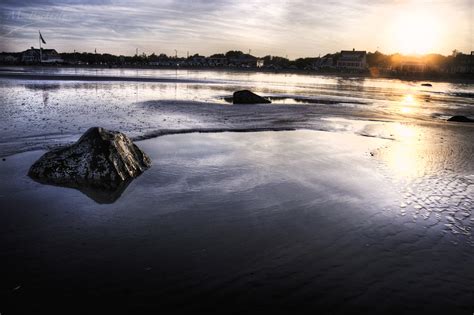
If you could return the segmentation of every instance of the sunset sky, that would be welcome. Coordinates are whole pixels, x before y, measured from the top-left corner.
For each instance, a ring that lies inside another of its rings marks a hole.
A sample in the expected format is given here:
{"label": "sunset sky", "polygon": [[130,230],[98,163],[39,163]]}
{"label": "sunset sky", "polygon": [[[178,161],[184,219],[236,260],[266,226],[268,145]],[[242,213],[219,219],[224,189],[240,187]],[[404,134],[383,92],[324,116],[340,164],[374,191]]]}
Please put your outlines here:
{"label": "sunset sky", "polygon": [[418,1],[400,0],[341,0],[319,1],[287,0],[252,0],[248,1],[210,0],[117,1],[113,0],[96,1],[88,0],[40,0],[34,1],[2,0],[0,4],[1,13],[0,28],[0,51],[21,51],[33,46],[38,47],[38,30],[40,29],[47,43],[46,48],[54,48],[61,52],[83,51],[131,55],[135,53],[136,48],[148,54],[162,52],[173,56],[175,48],[180,56],[185,56],[187,52],[207,55],[233,49],[245,51],[260,56],[270,54],[290,57],[313,56],[351,48],[388,53],[400,52],[407,54],[436,52],[448,55],[455,49],[465,52],[473,50],[473,32],[474,0],[422,0]]}

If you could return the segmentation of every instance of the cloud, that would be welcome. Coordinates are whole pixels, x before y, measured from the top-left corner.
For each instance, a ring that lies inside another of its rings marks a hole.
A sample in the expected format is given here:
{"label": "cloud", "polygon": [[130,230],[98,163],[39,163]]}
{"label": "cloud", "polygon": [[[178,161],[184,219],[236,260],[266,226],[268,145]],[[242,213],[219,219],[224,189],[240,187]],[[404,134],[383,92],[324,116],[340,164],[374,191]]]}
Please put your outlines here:
{"label": "cloud", "polygon": [[[251,50],[258,55],[271,54],[296,56],[313,55],[351,47],[374,49],[383,40],[383,25],[377,25],[390,18],[390,12],[415,1],[354,0],[350,1],[334,0],[317,2],[300,0],[257,0],[243,1],[221,0],[163,0],[158,2],[143,0],[136,1],[112,0],[93,1],[89,0],[32,0],[22,1],[4,0],[0,5],[0,33],[1,39],[0,50],[22,50],[37,43],[37,33],[40,28],[48,42],[48,47],[53,47],[61,51],[93,51],[96,47],[99,51],[120,54],[133,54],[138,47],[140,51],[172,53],[177,48],[181,55],[187,52],[207,54],[232,49]],[[468,7],[469,0],[429,1],[430,5],[446,8],[447,2],[454,10]],[[464,22],[464,29],[468,28],[469,22]],[[388,15],[384,18],[378,17],[382,13]]]}

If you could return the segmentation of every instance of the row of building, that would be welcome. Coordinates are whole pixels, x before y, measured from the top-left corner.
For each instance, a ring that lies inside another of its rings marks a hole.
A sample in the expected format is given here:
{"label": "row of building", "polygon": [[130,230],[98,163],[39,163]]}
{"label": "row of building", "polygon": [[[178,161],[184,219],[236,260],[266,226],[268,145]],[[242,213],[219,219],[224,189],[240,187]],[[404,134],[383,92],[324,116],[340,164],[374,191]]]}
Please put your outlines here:
{"label": "row of building", "polygon": [[[95,64],[119,66],[128,65],[144,65],[160,67],[221,67],[258,68],[279,70],[284,69],[300,69],[285,58],[275,57],[287,62],[281,63],[270,57],[260,58],[240,52],[231,52],[225,55],[221,54],[208,57],[196,55],[185,58],[170,57],[163,54],[159,55],[127,57],[107,55],[115,59],[104,59],[102,55],[91,55],[96,58],[86,61],[78,59],[67,59],[68,54],[63,54],[67,60],[63,59],[55,49],[39,49],[33,47],[17,55],[0,54],[0,63],[13,64],[17,63],[28,64]],[[376,65],[378,69],[382,71],[402,73],[422,73],[430,71],[457,73],[474,73],[474,51],[470,55],[458,53],[454,51],[451,57],[452,61],[448,66],[441,66],[435,63],[429,63],[420,58],[399,57],[399,59]],[[366,51],[354,50],[344,50],[336,54],[330,54],[319,58],[305,58],[312,60],[304,63],[303,69],[310,70],[344,71],[349,72],[363,72],[369,70],[368,55]],[[378,53],[386,58],[391,57]]]}
{"label": "row of building", "polygon": [[230,57],[220,56],[218,57],[214,56],[208,57],[197,55],[186,58],[170,58],[164,55],[156,57],[156,60],[150,61],[147,63],[152,66],[160,66],[197,67],[230,67],[253,68],[262,68],[264,65],[264,60],[260,58],[247,54],[243,54],[235,57]]}
{"label": "row of building", "polygon": [[[166,56],[156,58],[156,59],[147,63],[152,66],[193,66],[197,67],[204,66],[218,67],[233,66],[238,66],[252,68],[261,68],[265,66],[265,61],[249,54],[243,54],[233,58],[221,57],[214,57],[194,56],[184,59],[173,59]],[[9,55],[4,56],[0,61],[12,63],[19,62],[27,64],[34,64],[43,63],[50,64],[59,63],[64,63],[64,61],[55,49],[39,49],[33,47],[21,53],[20,58]],[[318,62],[314,65],[315,68],[328,66],[340,68],[359,70],[363,70],[367,68],[366,51],[343,51],[335,64],[332,57],[328,57],[320,58]]]}
{"label": "row of building", "polygon": [[[452,55],[448,57],[451,61],[447,62],[434,61],[429,58],[406,56],[398,56],[398,58],[393,58],[384,56],[390,60],[382,64],[378,64],[372,61],[374,67],[382,71],[396,73],[423,73],[430,72],[445,73],[470,74],[474,74],[474,50],[469,54],[464,54],[460,53],[455,50]],[[337,55],[330,54],[318,59],[314,64],[314,69],[343,69],[357,71],[362,71],[369,70],[369,64],[367,60],[368,55],[366,51],[359,51],[354,50],[350,51],[342,51]]]}

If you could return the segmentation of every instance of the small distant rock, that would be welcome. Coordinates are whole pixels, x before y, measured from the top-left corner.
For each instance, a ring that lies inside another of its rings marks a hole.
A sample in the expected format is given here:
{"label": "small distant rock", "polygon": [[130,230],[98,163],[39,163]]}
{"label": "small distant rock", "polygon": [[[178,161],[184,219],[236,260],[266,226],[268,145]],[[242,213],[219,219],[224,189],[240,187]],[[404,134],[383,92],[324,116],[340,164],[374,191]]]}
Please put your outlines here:
{"label": "small distant rock", "polygon": [[242,91],[237,91],[233,93],[233,104],[266,104],[271,103],[271,101],[260,96],[248,90],[240,90]]}
{"label": "small distant rock", "polygon": [[94,127],[85,132],[77,142],[73,145],[53,150],[45,154],[31,166],[28,175],[34,179],[42,183],[71,187],[89,191],[92,187],[114,191],[118,189],[121,191],[127,182],[136,177],[151,166],[151,159],[141,150],[124,134],[116,131],[111,131],[98,127]]}
{"label": "small distant rock", "polygon": [[471,119],[465,116],[457,115],[458,116],[454,116],[448,119],[447,121],[456,122],[474,122],[474,119]]}
{"label": "small distant rock", "polygon": [[432,87],[432,84],[430,83],[422,83],[421,86],[428,87]]}

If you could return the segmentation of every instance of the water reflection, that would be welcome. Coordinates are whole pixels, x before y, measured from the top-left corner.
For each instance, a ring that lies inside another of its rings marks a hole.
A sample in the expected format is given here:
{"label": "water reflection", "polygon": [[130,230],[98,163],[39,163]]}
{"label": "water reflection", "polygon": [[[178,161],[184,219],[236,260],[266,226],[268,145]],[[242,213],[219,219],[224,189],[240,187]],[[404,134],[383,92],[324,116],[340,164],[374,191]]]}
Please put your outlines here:
{"label": "water reflection", "polygon": [[377,152],[377,156],[381,158],[395,175],[399,178],[415,178],[420,176],[431,170],[431,166],[426,163],[430,161],[428,160],[424,153],[431,151],[431,143],[427,141],[420,142],[421,136],[426,137],[426,130],[416,125],[403,123],[394,123],[394,124],[383,126],[388,129],[392,137],[395,141],[390,146],[378,149]]}
{"label": "water reflection", "polygon": [[401,107],[400,111],[404,114],[408,114],[413,112],[414,111],[414,107],[419,104],[415,101],[415,96],[412,94],[408,94],[404,96],[402,101],[401,103]]}
{"label": "water reflection", "polygon": [[33,84],[26,84],[23,86],[27,89],[35,91],[35,90],[46,91],[53,91],[61,89],[63,87],[58,83],[35,83]]}
{"label": "water reflection", "polygon": [[[116,297],[118,292],[129,292],[131,288],[140,288],[126,302],[181,301],[183,305],[201,305],[203,299],[209,302],[208,310],[215,306],[215,297],[206,295],[217,287],[221,292],[219,301],[253,301],[263,301],[275,295],[284,298],[281,303],[261,303],[255,308],[286,307],[309,301],[343,312],[339,304],[343,300],[355,306],[379,300],[382,292],[392,292],[376,306],[384,312],[398,309],[398,300],[407,303],[402,306],[423,313],[428,305],[448,303],[454,313],[464,311],[460,306],[472,304],[472,281],[473,249],[466,241],[453,247],[451,235],[441,230],[445,222],[457,233],[469,233],[469,226],[458,222],[469,221],[469,211],[451,212],[462,207],[473,207],[473,202],[455,200],[470,184],[460,179],[454,182],[453,191],[443,189],[444,173],[422,187],[450,195],[431,200],[418,191],[407,192],[405,216],[387,210],[397,192],[392,184],[376,171],[374,161],[366,151],[374,146],[399,142],[325,132],[297,131],[278,133],[242,134],[197,134],[162,137],[139,144],[156,160],[156,165],[134,182],[133,193],[124,194],[116,204],[98,207],[75,191],[54,189],[46,186],[28,185],[8,167],[0,170],[0,182],[4,182],[1,217],[3,236],[0,240],[10,267],[5,287],[11,288],[26,276],[24,270],[42,271],[41,275],[33,272],[27,283],[37,283],[60,287],[66,279],[75,286],[70,290],[55,290],[59,298],[80,295],[95,287],[92,293]],[[50,292],[38,285],[25,291],[31,299],[49,298]],[[443,211],[424,211],[430,202],[454,206]],[[400,126],[400,133],[410,135],[406,126]],[[411,215],[419,215],[418,223],[413,223]],[[117,276],[132,273],[119,282]],[[413,140],[419,133],[414,129]]]}
{"label": "water reflection", "polygon": [[392,126],[393,133],[398,142],[393,145],[388,149],[384,151],[388,153],[385,158],[390,168],[400,177],[409,177],[414,176],[416,177],[425,172],[425,167],[423,158],[421,158],[419,151],[423,149],[418,146],[413,144],[416,134],[416,127],[398,123]]}
{"label": "water reflection", "polygon": [[58,83],[49,83],[43,84],[45,83],[38,83],[40,84],[34,83],[36,84],[24,84],[25,88],[36,92],[37,91],[41,91],[42,102],[43,106],[48,106],[50,97],[50,92],[54,93],[60,90],[62,86]]}
{"label": "water reflection", "polygon": [[49,97],[49,92],[47,91],[43,91],[43,105],[46,106],[48,105]]}
{"label": "water reflection", "polygon": [[111,204],[117,201],[133,180],[133,179],[126,180],[114,185],[92,185],[81,183],[69,183],[59,184],[51,181],[36,179],[38,178],[30,177],[35,181],[41,184],[53,186],[60,187],[75,189],[79,191],[94,201],[99,204]]}
{"label": "water reflection", "polygon": [[[374,156],[382,161],[382,167],[392,181],[396,185],[400,195],[399,215],[422,225],[444,229],[453,235],[461,237],[469,237],[471,245],[474,246],[472,239],[471,231],[474,220],[470,219],[474,205],[472,194],[474,187],[474,178],[469,174],[474,174],[474,164],[472,158],[474,151],[471,140],[474,135],[474,129],[462,127],[445,128],[422,126],[411,124],[393,124],[392,131],[395,140],[392,144],[380,148],[375,151]],[[461,239],[452,241],[456,244]]]}
{"label": "water reflection", "polygon": [[[28,147],[38,147],[45,135],[58,135],[57,142],[65,135],[78,135],[91,126],[100,125],[110,129],[117,129],[138,137],[162,129],[246,128],[279,127],[320,130],[325,128],[318,118],[333,116],[350,119],[401,120],[405,119],[439,121],[455,115],[473,116],[472,98],[463,97],[472,94],[472,86],[460,84],[436,83],[428,90],[417,83],[394,80],[366,78],[339,78],[335,76],[215,71],[99,69],[62,69],[42,69],[43,73],[130,77],[132,81],[102,81],[20,80],[0,79],[0,93],[4,106],[0,114],[2,139],[13,139],[0,148],[0,154],[20,152]],[[217,106],[204,108],[187,106],[206,104],[213,105],[226,104],[223,98],[240,89],[251,89],[258,94],[273,97],[277,105],[257,113],[252,107],[239,109],[229,114],[229,107]],[[146,77],[172,79],[172,82],[133,82],[134,77]],[[153,101],[158,104],[165,100],[178,101],[162,106],[142,106]],[[182,79],[193,80],[193,83],[178,81]],[[303,106],[281,106],[298,104]]]}
{"label": "water reflection", "polygon": [[474,171],[474,163],[472,163],[473,147],[470,138],[474,136],[474,128],[461,128],[444,129],[434,126],[422,126],[414,124],[404,123],[394,123],[388,125],[382,126],[390,132],[394,141],[389,146],[380,148],[376,151],[376,155],[383,160],[386,164],[398,178],[413,179],[426,175],[432,175],[438,172],[447,170],[460,173],[468,173]]}

